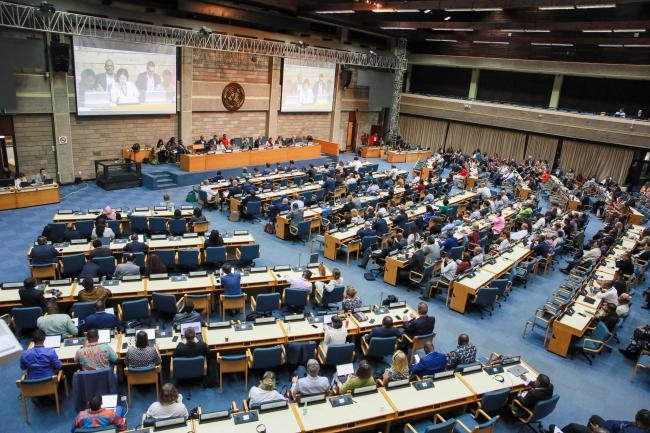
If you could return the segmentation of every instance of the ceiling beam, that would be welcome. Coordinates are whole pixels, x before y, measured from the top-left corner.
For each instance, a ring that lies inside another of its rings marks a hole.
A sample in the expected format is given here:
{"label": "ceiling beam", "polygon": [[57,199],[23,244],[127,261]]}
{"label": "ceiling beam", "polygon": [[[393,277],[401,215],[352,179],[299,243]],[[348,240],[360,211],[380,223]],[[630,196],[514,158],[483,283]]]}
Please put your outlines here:
{"label": "ceiling beam", "polygon": [[530,22],[515,20],[511,22],[464,22],[442,21],[413,21],[402,20],[398,21],[381,21],[376,24],[380,27],[410,27],[420,29],[438,29],[471,28],[475,30],[527,29],[532,30],[571,31],[610,29],[645,29],[650,31],[650,20],[626,21],[588,21],[582,22],[578,21],[564,22],[553,21],[543,22],[540,21]]}

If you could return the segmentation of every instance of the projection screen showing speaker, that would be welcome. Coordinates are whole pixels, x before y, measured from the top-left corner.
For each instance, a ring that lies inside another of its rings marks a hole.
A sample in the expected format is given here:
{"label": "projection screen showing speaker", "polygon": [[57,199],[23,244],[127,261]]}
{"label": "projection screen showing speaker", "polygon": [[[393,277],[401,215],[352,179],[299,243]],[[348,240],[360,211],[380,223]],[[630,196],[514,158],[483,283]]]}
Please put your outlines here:
{"label": "projection screen showing speaker", "polygon": [[283,78],[281,108],[281,112],[332,112],[335,72],[336,67],[335,63],[317,62],[308,61],[308,63],[290,59],[284,59],[283,66]]}
{"label": "projection screen showing speaker", "polygon": [[91,38],[73,37],[77,111],[77,115],[119,115],[142,114],[172,114],[176,112],[176,48],[172,46],[121,42]]}

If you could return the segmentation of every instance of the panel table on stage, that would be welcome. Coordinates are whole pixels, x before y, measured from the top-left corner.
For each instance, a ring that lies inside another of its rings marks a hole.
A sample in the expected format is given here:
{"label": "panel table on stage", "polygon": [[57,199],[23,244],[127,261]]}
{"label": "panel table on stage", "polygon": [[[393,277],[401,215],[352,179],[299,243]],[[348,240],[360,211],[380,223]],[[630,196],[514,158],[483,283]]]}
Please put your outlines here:
{"label": "panel table on stage", "polygon": [[4,210],[27,207],[58,203],[60,202],[60,196],[59,185],[55,183],[56,184],[46,185],[31,186],[23,188],[10,187],[0,188],[0,210]]}

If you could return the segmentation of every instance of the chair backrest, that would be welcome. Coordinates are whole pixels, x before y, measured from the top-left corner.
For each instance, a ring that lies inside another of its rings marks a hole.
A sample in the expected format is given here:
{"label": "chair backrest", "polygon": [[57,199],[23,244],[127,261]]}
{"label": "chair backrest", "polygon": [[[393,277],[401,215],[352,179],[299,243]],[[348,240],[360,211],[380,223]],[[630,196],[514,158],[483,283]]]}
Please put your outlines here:
{"label": "chair backrest", "polygon": [[89,302],[75,302],[72,306],[72,311],[75,317],[80,321],[84,320],[90,315],[95,313],[95,304],[94,300]]}
{"label": "chair backrest", "polygon": [[42,307],[13,307],[11,312],[14,322],[15,327],[19,329],[33,329],[37,328],[37,319],[43,315]]}
{"label": "chair backrest", "polygon": [[226,260],[226,247],[207,247],[205,250],[205,263],[216,264],[224,263]]}
{"label": "chair backrest", "polygon": [[247,215],[256,216],[254,215],[259,215],[261,212],[261,201],[249,201],[246,205],[246,211]]}
{"label": "chair backrest", "polygon": [[145,298],[131,301],[126,301],[122,302],[121,306],[122,310],[122,320],[125,321],[135,320],[149,317],[148,301]]}
{"label": "chair backrest", "polygon": [[140,215],[132,215],[129,217],[131,225],[131,230],[136,233],[141,234],[147,232],[147,217]]}
{"label": "chair backrest", "polygon": [[598,321],[596,327],[596,328],[592,334],[588,336],[589,338],[600,341],[605,342],[610,338],[610,332],[606,325],[601,321]]}
{"label": "chair backrest", "polygon": [[343,285],[336,285],[332,291],[330,292],[325,291],[323,295],[322,304],[323,305],[333,304],[338,303],[343,301],[344,296],[345,286]]}
{"label": "chair backrest", "polygon": [[495,426],[498,421],[500,417],[500,416],[497,415],[485,422],[477,425],[474,430],[474,433],[489,433],[494,431]]}
{"label": "chair backrest", "polygon": [[173,219],[169,221],[169,228],[171,233],[176,234],[182,234],[186,232],[187,228],[187,223],[185,219],[184,218],[181,218],[177,219]]}
{"label": "chair backrest", "polygon": [[430,265],[425,267],[422,276],[422,284],[426,283],[430,280],[435,268],[436,264],[435,261],[434,263]]}
{"label": "chair backrest", "polygon": [[167,232],[167,228],[166,219],[162,217],[150,217],[148,223],[149,221],[149,230],[153,233],[165,233]]}
{"label": "chair backrest", "polygon": [[253,349],[252,355],[253,359],[251,367],[253,369],[270,369],[278,367],[282,365],[282,346],[278,345],[277,346],[257,348]]}
{"label": "chair backrest", "polygon": [[284,304],[288,306],[297,307],[304,307],[307,303],[307,297],[309,293],[305,290],[301,289],[289,288],[284,289]]}
{"label": "chair backrest", "polygon": [[265,312],[271,312],[280,308],[280,293],[268,293],[266,294],[261,294],[257,295],[255,299],[256,303],[256,312],[264,313]]}
{"label": "chair backrest", "polygon": [[48,225],[49,231],[48,235],[48,239],[54,242],[62,242],[64,239],[63,235],[66,229],[66,223],[49,223]]}
{"label": "chair backrest", "polygon": [[152,254],[156,254],[166,266],[168,270],[174,268],[176,265],[176,250],[157,250]]}
{"label": "chair backrest", "polygon": [[362,238],[361,246],[361,250],[364,251],[368,248],[374,245],[379,245],[380,241],[379,237],[377,236],[366,236]]}
{"label": "chair backrest", "polygon": [[184,358],[172,357],[173,375],[174,379],[186,379],[199,378],[203,377],[205,358],[202,356],[197,356],[195,357],[190,357]]}
{"label": "chair backrest", "polygon": [[115,258],[112,256],[108,256],[104,257],[97,257],[93,258],[93,262],[95,262],[99,267],[99,273],[102,275],[113,275],[115,271],[116,266],[115,262]]}
{"label": "chair backrest", "polygon": [[138,265],[140,267],[141,271],[145,268],[145,253],[143,252],[136,252],[132,253],[134,257],[134,263]]}
{"label": "chair backrest", "polygon": [[96,392],[102,395],[111,394],[117,394],[119,390],[116,376],[112,368],[103,368],[105,369],[82,371],[78,371],[74,373],[72,381],[72,394],[74,398],[75,411],[80,411],[87,407],[88,402],[91,396]]}
{"label": "chair backrest", "polygon": [[499,288],[482,287],[477,291],[475,303],[481,305],[489,305],[494,303],[499,293]]}
{"label": "chair backrest", "polygon": [[368,350],[367,357],[380,358],[393,354],[397,338],[398,337],[373,337],[370,341]]}
{"label": "chair backrest", "polygon": [[303,221],[298,224],[298,236],[301,237],[307,236],[310,230],[311,226],[311,221]]}
{"label": "chair backrest", "polygon": [[116,236],[119,236],[121,233],[121,221],[117,220],[107,220],[107,226],[113,231]]}
{"label": "chair backrest", "polygon": [[535,422],[540,420],[544,418],[553,412],[559,400],[559,395],[555,394],[550,399],[539,401],[535,404],[531,411],[533,414],[529,422]]}
{"label": "chair backrest", "polygon": [[199,250],[193,249],[182,249],[178,251],[178,266],[199,266]]}
{"label": "chair backrest", "polygon": [[259,257],[259,244],[255,244],[251,245],[244,245],[240,247],[241,256],[240,261],[250,261],[255,259]]}
{"label": "chair backrest", "polygon": [[498,411],[507,405],[508,399],[512,388],[506,388],[504,389],[484,394],[481,400],[481,409],[487,413],[493,413]]}
{"label": "chair backrest", "polygon": [[79,221],[75,222],[75,227],[84,237],[89,238],[91,237],[93,228],[94,228],[94,221],[90,220],[91,221]]}
{"label": "chair backrest", "polygon": [[464,252],[464,247],[462,246],[458,246],[456,247],[452,247],[450,251],[451,255],[451,257],[455,260],[460,260],[462,255],[463,250]]}
{"label": "chair backrest", "polygon": [[451,418],[444,422],[435,424],[433,426],[427,427],[424,433],[453,433],[457,423],[455,418]]}
{"label": "chair backrest", "polygon": [[177,308],[176,299],[175,295],[169,294],[165,294],[156,292],[152,292],[152,302],[153,310],[164,313],[171,314],[175,314],[178,312]]}
{"label": "chair backrest", "polygon": [[66,255],[62,256],[61,261],[63,266],[62,273],[66,276],[77,276],[81,271],[86,261],[85,255],[82,253],[77,254]]}
{"label": "chair backrest", "polygon": [[325,360],[324,365],[332,366],[344,364],[353,362],[354,358],[355,344],[353,343],[346,343],[342,344],[332,344],[328,346],[327,352]]}

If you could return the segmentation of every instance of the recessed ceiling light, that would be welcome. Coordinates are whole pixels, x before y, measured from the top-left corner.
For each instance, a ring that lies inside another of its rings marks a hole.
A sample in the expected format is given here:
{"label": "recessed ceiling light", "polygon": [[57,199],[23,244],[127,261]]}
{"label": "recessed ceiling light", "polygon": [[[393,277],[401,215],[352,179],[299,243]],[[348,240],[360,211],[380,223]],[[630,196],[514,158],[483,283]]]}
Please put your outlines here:
{"label": "recessed ceiling light", "polygon": [[437,31],[449,31],[466,32],[470,32],[475,30],[471,28],[432,28],[432,30]]}
{"label": "recessed ceiling light", "polygon": [[550,30],[542,29],[525,29],[524,31],[527,33],[548,33],[552,32]]}
{"label": "recessed ceiling light", "polygon": [[583,33],[610,33],[613,31],[609,29],[588,29],[586,30],[582,30]]}
{"label": "recessed ceiling light", "polygon": [[574,6],[573,5],[570,5],[566,6],[542,6],[538,7],[538,10],[570,10],[574,9]]}
{"label": "recessed ceiling light", "polygon": [[451,16],[446,16],[444,19],[444,21],[449,21],[451,18]]}
{"label": "recessed ceiling light", "polygon": [[428,10],[424,10],[423,13],[427,14],[431,12],[431,9],[426,9]]}
{"label": "recessed ceiling light", "polygon": [[598,44],[599,47],[614,48],[623,48],[623,45],[619,44]]}
{"label": "recessed ceiling light", "polygon": [[471,12],[472,10],[472,8],[445,8],[444,10],[448,12]]}
{"label": "recessed ceiling light", "polygon": [[417,9],[373,9],[372,12],[377,13],[415,13],[420,11]]}
{"label": "recessed ceiling light", "polygon": [[613,3],[609,3],[607,4],[595,4],[575,5],[576,10],[577,9],[590,9],[609,8],[615,8],[617,4]]}
{"label": "recessed ceiling light", "polygon": [[457,40],[449,39],[437,39],[427,38],[426,41],[433,42],[448,42],[453,43],[458,42]]}
{"label": "recessed ceiling light", "polygon": [[416,28],[408,27],[380,27],[381,29],[386,30],[416,30]]}
{"label": "recessed ceiling light", "polygon": [[618,33],[639,33],[644,32],[647,30],[643,29],[613,29],[613,32]]}
{"label": "recessed ceiling light", "polygon": [[489,7],[487,8],[473,8],[472,10],[476,12],[486,12],[496,11],[500,11],[504,10],[500,7]]}
{"label": "recessed ceiling light", "polygon": [[650,48],[650,44],[625,44],[624,47],[627,48]]}
{"label": "recessed ceiling light", "polygon": [[509,45],[510,42],[500,41],[492,41],[478,40],[474,40],[473,43],[478,44],[488,44],[505,45]]}
{"label": "recessed ceiling light", "polygon": [[316,11],[317,14],[348,14],[355,13],[355,11],[353,10],[325,10],[323,11]]}

